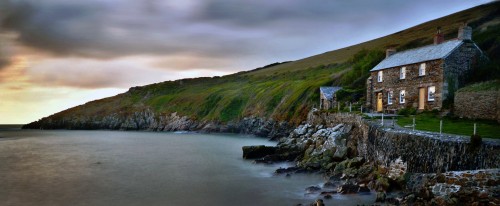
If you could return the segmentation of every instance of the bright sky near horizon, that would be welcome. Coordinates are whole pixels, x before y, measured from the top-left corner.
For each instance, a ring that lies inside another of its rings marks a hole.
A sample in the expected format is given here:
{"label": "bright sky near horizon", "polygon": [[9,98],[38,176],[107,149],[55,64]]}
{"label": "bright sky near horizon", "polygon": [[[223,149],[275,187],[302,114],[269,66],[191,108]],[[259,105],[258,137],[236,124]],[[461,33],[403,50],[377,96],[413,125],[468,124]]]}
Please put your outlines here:
{"label": "bright sky near horizon", "polygon": [[252,69],[272,63],[298,59],[359,43],[390,34],[421,23],[489,2],[485,0],[469,1],[443,0],[439,1],[361,0],[346,1],[342,0],[276,0],[272,1],[262,0],[247,1],[241,0],[174,0],[170,1],[154,0],[92,0],[78,1],[56,0],[0,0],[0,124],[24,124],[89,101],[125,92],[129,87],[171,80],[204,76],[218,76]]}

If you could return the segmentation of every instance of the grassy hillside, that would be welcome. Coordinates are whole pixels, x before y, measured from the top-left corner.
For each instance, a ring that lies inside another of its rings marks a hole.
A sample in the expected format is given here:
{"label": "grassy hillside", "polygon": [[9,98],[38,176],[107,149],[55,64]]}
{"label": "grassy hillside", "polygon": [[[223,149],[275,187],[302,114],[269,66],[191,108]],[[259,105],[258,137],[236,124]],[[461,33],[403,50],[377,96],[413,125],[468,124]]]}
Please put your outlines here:
{"label": "grassy hillside", "polygon": [[[329,85],[341,85],[356,93],[364,94],[363,88],[370,69],[384,58],[384,50],[388,47],[396,47],[398,51],[431,43],[437,27],[441,26],[448,39],[456,37],[458,27],[467,20],[474,29],[473,38],[494,62],[500,58],[500,41],[499,37],[500,25],[500,2],[495,2],[464,11],[416,26],[387,36],[349,47],[295,61],[274,64],[248,72],[242,72],[222,77],[187,79],[165,82],[139,87],[131,88],[128,92],[116,96],[95,101],[56,114],[52,117],[57,118],[70,115],[75,119],[92,116],[102,116],[108,114],[119,113],[123,115],[147,108],[166,114],[176,112],[181,115],[186,115],[199,120],[212,120],[224,122],[235,120],[247,116],[259,116],[272,117],[278,120],[286,120],[297,123],[303,120],[311,107],[318,103],[319,96],[318,92],[320,86]],[[477,77],[477,81],[493,77],[491,71],[499,71],[497,62],[488,67],[481,76]]]}

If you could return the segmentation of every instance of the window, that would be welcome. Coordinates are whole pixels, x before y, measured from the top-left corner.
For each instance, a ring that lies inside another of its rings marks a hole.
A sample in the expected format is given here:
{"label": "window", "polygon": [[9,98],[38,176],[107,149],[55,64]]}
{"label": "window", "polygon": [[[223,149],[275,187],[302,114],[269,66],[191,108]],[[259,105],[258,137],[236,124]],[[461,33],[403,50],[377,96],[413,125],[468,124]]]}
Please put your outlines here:
{"label": "window", "polygon": [[393,100],[393,91],[389,91],[388,94],[388,105],[392,105],[393,103],[392,98]]}
{"label": "window", "polygon": [[405,79],[406,75],[406,67],[402,67],[400,70],[400,79]]}
{"label": "window", "polygon": [[399,102],[401,103],[405,103],[405,90],[401,90],[400,93]]}
{"label": "window", "polygon": [[419,70],[419,76],[424,76],[426,73],[425,69],[426,71],[426,65],[427,64],[423,63],[421,65],[420,63]]}
{"label": "window", "polygon": [[383,71],[379,71],[378,74],[378,82],[382,82],[383,80]]}
{"label": "window", "polygon": [[435,86],[432,86],[428,87],[428,101],[434,101],[435,99]]}

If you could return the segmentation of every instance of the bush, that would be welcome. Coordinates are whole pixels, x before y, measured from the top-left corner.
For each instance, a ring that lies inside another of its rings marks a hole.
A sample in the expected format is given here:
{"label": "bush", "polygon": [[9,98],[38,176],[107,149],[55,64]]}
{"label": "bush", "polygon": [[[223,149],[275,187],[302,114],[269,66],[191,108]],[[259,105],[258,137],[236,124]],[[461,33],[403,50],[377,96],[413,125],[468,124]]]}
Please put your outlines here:
{"label": "bush", "polygon": [[411,115],[415,115],[417,110],[414,108],[408,107],[410,108],[405,108],[398,111],[398,115],[407,116]]}

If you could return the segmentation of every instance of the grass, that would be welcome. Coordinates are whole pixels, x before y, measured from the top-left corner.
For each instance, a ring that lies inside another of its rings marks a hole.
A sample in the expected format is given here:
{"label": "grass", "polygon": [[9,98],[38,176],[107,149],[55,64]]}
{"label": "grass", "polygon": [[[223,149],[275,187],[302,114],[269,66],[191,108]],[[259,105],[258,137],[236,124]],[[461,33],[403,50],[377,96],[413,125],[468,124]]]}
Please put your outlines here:
{"label": "grass", "polygon": [[[474,122],[477,126],[477,133],[482,137],[500,139],[500,124],[495,121],[481,120],[474,120],[454,118],[449,118],[447,117],[441,118],[436,115],[431,113],[422,113],[415,116],[416,128],[418,130],[437,132],[439,132],[439,124],[441,119],[443,120],[443,133],[471,136],[473,133]],[[404,116],[398,118],[397,124],[400,126],[411,125],[413,121],[413,116]]]}
{"label": "grass", "polygon": [[456,92],[471,92],[490,91],[496,91],[500,90],[500,80],[494,80],[490,81],[484,82],[474,84],[460,89]]}

